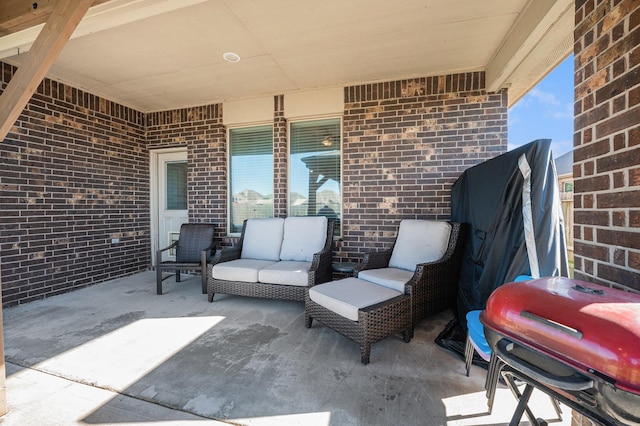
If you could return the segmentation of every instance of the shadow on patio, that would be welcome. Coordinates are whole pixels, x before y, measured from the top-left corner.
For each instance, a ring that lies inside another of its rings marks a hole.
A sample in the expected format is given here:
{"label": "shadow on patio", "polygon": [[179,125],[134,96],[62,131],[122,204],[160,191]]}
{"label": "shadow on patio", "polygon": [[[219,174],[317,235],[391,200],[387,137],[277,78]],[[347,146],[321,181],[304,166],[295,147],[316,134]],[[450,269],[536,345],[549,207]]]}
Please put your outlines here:
{"label": "shadow on patio", "polygon": [[[506,388],[499,388],[493,415],[487,416],[483,385],[485,372],[475,366],[469,379],[464,374],[464,363],[432,342],[451,317],[445,312],[421,323],[409,345],[396,336],[374,345],[369,366],[361,365],[358,346],[317,322],[310,331],[304,327],[304,306],[298,302],[276,301],[219,295],[211,305],[200,292],[199,277],[188,278],[181,283],[165,280],[166,295],[155,296],[155,273],[146,272],[59,296],[5,310],[4,319],[9,413],[2,419],[9,424],[55,424],[195,423],[214,419],[235,424],[260,425],[506,425],[515,407],[515,400]],[[556,416],[545,395],[537,395],[535,414],[552,421]],[[565,407],[563,424],[570,424],[570,412]]]}

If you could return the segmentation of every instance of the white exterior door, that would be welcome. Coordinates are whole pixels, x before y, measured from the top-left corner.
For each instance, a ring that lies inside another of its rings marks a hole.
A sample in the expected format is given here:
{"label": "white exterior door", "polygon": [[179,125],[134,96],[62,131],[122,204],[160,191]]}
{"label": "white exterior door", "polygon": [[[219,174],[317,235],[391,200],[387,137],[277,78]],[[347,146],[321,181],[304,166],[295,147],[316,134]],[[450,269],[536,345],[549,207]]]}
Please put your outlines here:
{"label": "white exterior door", "polygon": [[[188,221],[187,192],[187,153],[186,148],[175,148],[153,151],[151,155],[151,200],[152,254],[153,264],[157,265],[156,252],[159,248],[165,248],[178,238],[180,226]],[[162,260],[175,260],[175,254],[173,250],[169,250],[162,253]]]}

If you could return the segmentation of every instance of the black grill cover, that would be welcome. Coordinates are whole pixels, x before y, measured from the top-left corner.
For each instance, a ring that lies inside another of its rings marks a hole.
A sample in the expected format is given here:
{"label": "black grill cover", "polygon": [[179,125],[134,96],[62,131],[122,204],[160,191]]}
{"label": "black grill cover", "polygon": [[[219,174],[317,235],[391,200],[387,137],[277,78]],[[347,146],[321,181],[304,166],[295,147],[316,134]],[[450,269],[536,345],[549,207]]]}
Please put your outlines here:
{"label": "black grill cover", "polygon": [[525,220],[523,216],[523,190],[528,186],[519,166],[519,161],[524,154],[530,170],[531,227],[533,231],[539,276],[568,276],[568,263],[560,196],[557,184],[555,167],[550,147],[550,140],[545,139],[532,142],[466,170],[452,186],[452,220],[469,224],[469,231],[463,256],[459,281],[459,290],[457,302],[459,323],[466,329],[465,316],[469,310],[484,309],[488,298],[494,289],[505,283],[513,281],[518,275],[535,275],[535,265],[531,268],[525,240]]}

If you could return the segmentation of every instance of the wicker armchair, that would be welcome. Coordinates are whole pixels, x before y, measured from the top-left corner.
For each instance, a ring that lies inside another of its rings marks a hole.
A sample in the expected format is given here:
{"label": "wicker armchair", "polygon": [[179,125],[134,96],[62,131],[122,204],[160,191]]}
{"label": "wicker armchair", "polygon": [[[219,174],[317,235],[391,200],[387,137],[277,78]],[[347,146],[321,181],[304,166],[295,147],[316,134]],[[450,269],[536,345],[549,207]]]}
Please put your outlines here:
{"label": "wicker armchair", "polygon": [[[158,296],[162,294],[162,281],[170,276],[163,277],[163,272],[175,272],[176,282],[180,282],[180,271],[198,271],[202,277],[202,293],[206,295],[207,275],[207,265],[210,261],[216,245],[214,238],[215,229],[213,224],[182,224],[180,230],[179,239],[169,246],[161,249],[157,251],[156,256],[157,265],[156,270],[157,292]],[[163,252],[170,249],[175,249],[176,261],[161,261]]]}
{"label": "wicker armchair", "polygon": [[[413,326],[423,319],[450,308],[454,308],[457,295],[459,272],[466,234],[464,224],[453,222],[449,222],[451,226],[448,242],[446,250],[440,259],[425,263],[416,264],[414,274],[407,283],[412,288],[412,322]],[[354,271],[354,276],[363,278],[363,271],[385,268],[389,268],[390,261],[397,242],[397,236],[391,249],[366,254],[363,259],[356,267]]]}
{"label": "wicker armchair", "polygon": [[405,342],[411,341],[414,326],[420,319],[454,306],[456,298],[459,266],[463,245],[463,227],[459,223],[412,220],[401,221],[398,235],[391,250],[367,254],[362,262],[355,269],[355,276],[309,288],[305,300],[305,326],[310,329],[314,319],[358,343],[361,349],[361,363],[369,363],[371,344],[394,334],[401,334]]}

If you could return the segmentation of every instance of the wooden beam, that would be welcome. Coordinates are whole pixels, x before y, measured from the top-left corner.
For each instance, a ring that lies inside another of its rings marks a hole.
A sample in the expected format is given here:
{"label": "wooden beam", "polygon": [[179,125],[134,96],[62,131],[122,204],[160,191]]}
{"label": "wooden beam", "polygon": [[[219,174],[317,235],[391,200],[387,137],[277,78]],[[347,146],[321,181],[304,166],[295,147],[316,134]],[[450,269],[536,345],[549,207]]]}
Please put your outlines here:
{"label": "wooden beam", "polygon": [[[60,0],[0,0],[0,37],[11,34],[36,26],[46,23],[50,15],[59,1]],[[111,0],[94,0],[92,6],[95,6]]]}
{"label": "wooden beam", "polygon": [[[92,6],[86,14],[76,29],[71,35],[70,39],[87,35],[106,30],[190,6],[208,1],[206,0],[94,0]],[[31,48],[46,21],[47,16],[38,23],[35,19],[29,22],[35,25],[18,30],[19,26],[7,28],[8,35],[2,36],[2,24],[0,19],[0,60],[28,52]],[[2,4],[4,0],[0,0],[0,12],[2,9]]]}
{"label": "wooden beam", "polygon": [[13,125],[71,35],[93,2],[93,0],[60,0],[57,4],[24,60],[0,97],[0,141],[4,140]]}
{"label": "wooden beam", "polygon": [[55,7],[57,0],[3,0],[0,4],[0,36],[6,35],[39,24],[44,23]]}

